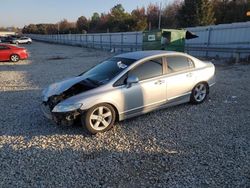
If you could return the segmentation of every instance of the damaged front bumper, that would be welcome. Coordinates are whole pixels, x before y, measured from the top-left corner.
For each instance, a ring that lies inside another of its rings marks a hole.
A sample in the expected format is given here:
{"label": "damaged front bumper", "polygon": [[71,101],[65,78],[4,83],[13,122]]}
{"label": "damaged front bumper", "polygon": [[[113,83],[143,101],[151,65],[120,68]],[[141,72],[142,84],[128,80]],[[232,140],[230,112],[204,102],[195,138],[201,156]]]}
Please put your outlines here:
{"label": "damaged front bumper", "polygon": [[41,107],[41,111],[42,111],[45,117],[51,120],[52,120],[52,114],[50,109],[49,106],[44,103],[42,103],[40,107]]}
{"label": "damaged front bumper", "polygon": [[42,103],[41,106],[41,110],[46,118],[47,118],[51,120],[57,124],[60,125],[64,125],[69,126],[73,125],[82,112],[78,111],[78,110],[67,112],[51,112],[51,110],[47,104],[46,103]]}

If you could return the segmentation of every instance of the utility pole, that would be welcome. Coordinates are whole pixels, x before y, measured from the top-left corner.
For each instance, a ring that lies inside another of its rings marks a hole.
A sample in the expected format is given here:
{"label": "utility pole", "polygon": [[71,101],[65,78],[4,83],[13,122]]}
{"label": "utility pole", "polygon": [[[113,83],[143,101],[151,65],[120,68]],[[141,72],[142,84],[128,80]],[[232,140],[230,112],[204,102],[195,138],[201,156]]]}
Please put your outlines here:
{"label": "utility pole", "polygon": [[60,30],[59,25],[59,21],[57,25],[58,34],[59,36],[59,28]]}
{"label": "utility pole", "polygon": [[159,20],[158,27],[159,31],[161,28],[161,12],[162,6],[162,2],[160,2],[159,16]]}
{"label": "utility pole", "polygon": [[148,26],[149,31],[151,31],[151,21],[150,23],[149,21]]}

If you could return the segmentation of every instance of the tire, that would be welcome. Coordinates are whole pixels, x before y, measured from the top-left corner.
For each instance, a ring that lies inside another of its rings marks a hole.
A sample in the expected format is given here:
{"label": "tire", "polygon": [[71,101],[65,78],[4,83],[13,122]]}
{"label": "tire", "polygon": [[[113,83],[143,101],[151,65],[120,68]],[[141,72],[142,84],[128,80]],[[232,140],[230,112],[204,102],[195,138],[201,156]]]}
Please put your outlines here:
{"label": "tire", "polygon": [[83,126],[85,126],[89,133],[94,134],[101,132],[104,132],[112,128],[114,124],[116,117],[115,118],[116,114],[114,109],[111,105],[103,103],[94,106],[88,110],[86,114],[81,117],[81,121]]}
{"label": "tire", "polygon": [[209,92],[209,88],[207,83],[203,82],[199,83],[192,89],[191,97],[190,98],[190,102],[194,104],[199,104],[205,101],[205,99],[206,99]]}
{"label": "tire", "polygon": [[31,44],[30,40],[29,42],[28,40],[27,44]]}
{"label": "tire", "polygon": [[18,62],[20,60],[20,56],[16,54],[12,54],[10,57],[10,61],[14,62]]}

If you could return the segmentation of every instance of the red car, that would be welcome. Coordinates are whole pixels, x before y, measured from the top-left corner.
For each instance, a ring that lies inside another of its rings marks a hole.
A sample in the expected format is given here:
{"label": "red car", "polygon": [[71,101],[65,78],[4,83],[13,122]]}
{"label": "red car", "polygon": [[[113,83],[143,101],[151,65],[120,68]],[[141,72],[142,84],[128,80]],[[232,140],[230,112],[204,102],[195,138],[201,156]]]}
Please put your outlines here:
{"label": "red car", "polygon": [[5,44],[0,44],[0,61],[8,61],[17,62],[21,59],[27,59],[29,55],[28,54],[27,50],[24,48],[18,47],[13,45]]}

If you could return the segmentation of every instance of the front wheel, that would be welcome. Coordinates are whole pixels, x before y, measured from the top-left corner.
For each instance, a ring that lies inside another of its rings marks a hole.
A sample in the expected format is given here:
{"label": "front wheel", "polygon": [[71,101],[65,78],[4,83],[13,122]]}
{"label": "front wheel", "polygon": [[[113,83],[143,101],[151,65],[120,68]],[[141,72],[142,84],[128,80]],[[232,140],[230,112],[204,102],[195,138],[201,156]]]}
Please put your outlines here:
{"label": "front wheel", "polygon": [[209,88],[207,84],[202,82],[203,83],[198,83],[193,89],[191,95],[190,101],[195,104],[198,104],[204,102],[204,101],[206,98],[208,94],[209,90]]}
{"label": "front wheel", "polygon": [[13,62],[18,62],[20,59],[19,55],[15,54],[13,54],[10,56],[10,60]]}
{"label": "front wheel", "polygon": [[100,105],[96,105],[88,110],[84,117],[83,115],[81,119],[83,125],[85,125],[87,129],[90,133],[95,134],[99,132],[104,132],[108,130],[113,127],[115,120],[115,116],[116,116],[114,108],[111,105],[107,104],[98,104]]}

